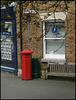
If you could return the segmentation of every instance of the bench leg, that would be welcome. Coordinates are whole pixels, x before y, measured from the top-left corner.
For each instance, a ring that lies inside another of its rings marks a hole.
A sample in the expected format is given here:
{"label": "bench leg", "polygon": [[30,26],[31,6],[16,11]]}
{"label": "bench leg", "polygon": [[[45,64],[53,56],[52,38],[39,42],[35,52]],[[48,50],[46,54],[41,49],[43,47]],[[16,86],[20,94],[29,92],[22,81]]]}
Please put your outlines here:
{"label": "bench leg", "polygon": [[46,78],[47,80],[48,76],[46,73]]}
{"label": "bench leg", "polygon": [[44,68],[44,78],[46,81],[46,70]]}
{"label": "bench leg", "polygon": [[46,72],[46,70],[44,70],[44,78],[45,80],[49,77],[48,76]]}

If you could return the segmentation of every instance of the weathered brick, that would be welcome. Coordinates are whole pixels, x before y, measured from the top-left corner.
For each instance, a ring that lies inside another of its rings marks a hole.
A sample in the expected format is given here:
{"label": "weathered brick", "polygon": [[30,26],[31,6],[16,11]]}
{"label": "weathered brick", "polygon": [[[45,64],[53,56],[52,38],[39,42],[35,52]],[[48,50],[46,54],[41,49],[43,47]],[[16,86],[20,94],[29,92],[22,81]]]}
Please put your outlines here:
{"label": "weathered brick", "polygon": [[[69,62],[75,62],[75,26],[74,28],[75,24],[75,15],[67,13],[69,14],[67,15],[68,21],[68,25],[67,27],[67,22],[65,19],[65,24],[66,28],[65,26],[65,32],[68,34],[65,34],[65,51],[66,61]],[[29,30],[30,36],[30,50],[34,51],[33,52],[32,57],[38,57],[39,59],[40,64],[41,64],[41,68],[46,67],[46,63],[41,63],[41,60],[43,52],[43,43],[42,38],[44,37],[42,37],[38,40],[37,38],[43,34],[42,31],[42,23],[40,19],[40,17],[41,16],[37,15],[39,18],[38,20],[40,24],[40,28],[36,27],[33,23],[30,23],[30,32]],[[41,12],[43,13],[48,12],[50,13],[54,11],[55,7],[53,8],[48,9],[50,10],[44,10],[42,9],[46,8],[51,5],[54,4],[54,1],[51,1],[50,3],[50,1],[46,4],[40,4],[39,9],[40,7],[39,11],[41,14]],[[27,27],[22,35],[22,41],[23,43],[22,48],[24,51],[26,44],[28,47],[28,29]],[[18,37],[17,41],[17,45],[18,57],[18,67],[21,68],[21,63],[20,65],[21,61],[20,48],[20,40]],[[70,5],[69,8],[68,12],[71,12],[75,14],[75,6],[73,2],[72,2],[68,5]],[[63,1],[62,0],[61,5],[59,8],[58,6],[56,10],[57,12],[61,12],[63,11],[63,7],[65,6]],[[17,17],[17,22],[19,22],[19,18],[18,9],[17,7],[17,15],[16,13]],[[20,30],[19,29],[19,24],[17,24],[17,34]],[[31,6],[30,4],[27,8],[28,11],[31,7]],[[23,9],[25,9],[25,4],[23,4]],[[22,26],[22,30],[23,29],[26,27],[24,26]],[[34,17],[32,17],[32,20],[34,20]],[[23,22],[24,22],[23,18],[22,21]],[[29,25],[25,25],[27,26]]]}

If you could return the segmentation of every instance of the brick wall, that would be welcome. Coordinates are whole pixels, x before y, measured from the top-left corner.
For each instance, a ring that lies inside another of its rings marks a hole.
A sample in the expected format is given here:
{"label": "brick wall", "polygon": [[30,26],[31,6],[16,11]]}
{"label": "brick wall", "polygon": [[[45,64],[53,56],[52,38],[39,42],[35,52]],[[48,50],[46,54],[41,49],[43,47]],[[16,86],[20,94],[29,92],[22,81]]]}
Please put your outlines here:
{"label": "brick wall", "polygon": [[72,12],[73,14],[68,13],[66,20],[67,18],[68,20],[68,26],[67,25],[67,20],[66,23],[66,27],[67,27],[69,28],[64,29],[66,30],[66,34],[65,39],[66,37],[65,48],[66,46],[65,50],[66,60],[67,62],[71,62],[75,63],[75,14],[74,16],[75,12],[75,7],[74,3],[71,3],[70,6],[69,10],[68,11],[68,12]]}
{"label": "brick wall", "polygon": [[[69,62],[75,62],[75,16],[71,14],[68,14],[67,17],[69,21],[68,28],[67,27],[67,21],[65,21],[65,27],[66,25],[65,29],[66,33],[65,38],[65,51],[66,61]],[[38,20],[40,24],[40,27],[39,28],[35,25],[32,23],[30,23],[30,32],[29,30],[30,36],[30,50],[34,51],[33,52],[32,57],[38,57],[39,59],[40,64],[41,64],[41,68],[44,67],[46,67],[46,64],[45,63],[41,63],[42,53],[43,53],[42,51],[43,49],[42,38],[36,39],[42,35],[42,20],[41,22],[40,17],[39,15],[35,15],[39,18]],[[27,26],[29,25],[24,23],[25,20],[23,18],[22,20],[23,23],[22,26],[23,31],[26,26],[26,29],[25,30],[22,34],[22,43],[23,41],[22,49],[24,50],[27,45],[28,47],[28,29]],[[50,0],[47,4],[46,4],[41,5],[40,3],[39,9],[40,7],[39,11],[40,13],[49,12],[53,12],[54,8],[50,8],[50,9],[46,11],[42,8],[46,8],[55,2],[51,1],[50,3]],[[21,68],[21,62],[20,47],[20,38],[17,38],[17,44],[18,60],[18,67]],[[70,12],[74,13],[75,11],[75,7],[73,2],[69,4],[70,6],[69,10],[67,11]],[[63,0],[61,3],[61,7],[58,7],[56,10],[56,12],[61,12],[64,10],[60,8],[65,6]],[[18,22],[17,27],[17,33],[19,33],[19,22],[18,24],[19,19],[18,8],[17,9],[17,15],[16,13],[17,19],[17,24]],[[31,7],[31,5],[30,5],[27,7],[28,11]],[[23,9],[25,9],[25,3],[23,6]],[[34,17],[32,17],[32,19],[33,21]],[[24,15],[23,15],[24,17],[26,16]],[[73,19],[70,19],[71,18]]]}

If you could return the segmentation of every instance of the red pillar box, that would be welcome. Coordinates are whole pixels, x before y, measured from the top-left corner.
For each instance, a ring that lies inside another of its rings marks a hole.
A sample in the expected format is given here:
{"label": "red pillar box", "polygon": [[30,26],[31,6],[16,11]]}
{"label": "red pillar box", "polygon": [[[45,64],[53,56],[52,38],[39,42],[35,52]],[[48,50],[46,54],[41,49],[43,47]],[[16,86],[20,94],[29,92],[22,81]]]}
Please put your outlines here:
{"label": "red pillar box", "polygon": [[19,53],[23,54],[22,55],[21,63],[22,65],[22,79],[32,79],[31,72],[31,64],[32,54],[33,52],[28,49],[27,50],[27,45],[26,48],[26,49]]}

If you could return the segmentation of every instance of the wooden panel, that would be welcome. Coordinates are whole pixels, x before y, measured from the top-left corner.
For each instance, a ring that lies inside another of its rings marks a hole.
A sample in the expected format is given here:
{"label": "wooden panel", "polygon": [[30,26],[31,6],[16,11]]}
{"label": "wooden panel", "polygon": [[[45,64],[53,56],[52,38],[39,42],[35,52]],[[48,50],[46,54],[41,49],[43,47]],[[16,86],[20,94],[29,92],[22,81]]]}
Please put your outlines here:
{"label": "wooden panel", "polygon": [[71,77],[75,77],[75,64],[69,63],[71,64],[66,63],[68,64],[61,63],[57,64],[59,63],[48,63],[48,64],[50,68],[49,72],[46,73],[46,75],[57,76],[64,76]]}
{"label": "wooden panel", "polygon": [[48,72],[47,75],[54,76],[66,76],[71,77],[75,77],[75,73],[58,73],[52,72]]}

